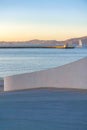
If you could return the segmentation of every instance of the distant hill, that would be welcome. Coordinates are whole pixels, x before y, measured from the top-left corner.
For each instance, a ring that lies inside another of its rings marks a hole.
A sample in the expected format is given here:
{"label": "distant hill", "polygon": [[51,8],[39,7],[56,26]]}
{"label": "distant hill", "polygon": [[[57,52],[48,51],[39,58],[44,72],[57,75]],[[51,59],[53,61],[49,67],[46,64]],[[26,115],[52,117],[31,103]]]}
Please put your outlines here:
{"label": "distant hill", "polygon": [[76,46],[79,44],[79,40],[81,40],[83,45],[83,46],[87,46],[87,36],[84,37],[74,38],[63,41],[51,40],[40,40],[36,39],[28,41],[14,42],[16,41],[12,42],[0,42],[0,47],[45,47],[50,46],[63,45],[67,43],[70,44],[72,43],[75,47]]}
{"label": "distant hill", "polygon": [[79,44],[79,40],[81,40],[84,47],[85,45],[87,48],[87,36],[84,37],[74,38],[66,40],[65,42],[67,43],[71,43],[75,46],[77,46]]}
{"label": "distant hill", "polygon": [[66,40],[67,41],[64,41],[69,43],[70,42],[74,43],[78,43],[80,39],[82,42],[83,43],[87,43],[87,36],[84,37],[74,38]]}

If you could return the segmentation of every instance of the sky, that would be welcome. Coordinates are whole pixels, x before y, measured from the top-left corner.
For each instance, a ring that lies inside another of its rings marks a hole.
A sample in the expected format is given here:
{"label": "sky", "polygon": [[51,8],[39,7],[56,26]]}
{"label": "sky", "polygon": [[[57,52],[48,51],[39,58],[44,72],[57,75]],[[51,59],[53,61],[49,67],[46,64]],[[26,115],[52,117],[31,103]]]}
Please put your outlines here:
{"label": "sky", "polygon": [[87,36],[87,0],[0,0],[0,41],[25,41],[34,39],[47,40],[65,40],[70,38],[77,37]]}

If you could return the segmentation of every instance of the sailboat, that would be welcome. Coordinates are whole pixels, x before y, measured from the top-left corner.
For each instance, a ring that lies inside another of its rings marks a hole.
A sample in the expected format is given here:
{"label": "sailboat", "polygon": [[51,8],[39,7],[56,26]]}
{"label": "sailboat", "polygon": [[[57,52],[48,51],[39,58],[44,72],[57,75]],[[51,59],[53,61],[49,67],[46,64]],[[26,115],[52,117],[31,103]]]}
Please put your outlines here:
{"label": "sailboat", "polygon": [[76,47],[82,48],[83,44],[82,46],[82,42],[83,41],[79,40],[79,45]]}

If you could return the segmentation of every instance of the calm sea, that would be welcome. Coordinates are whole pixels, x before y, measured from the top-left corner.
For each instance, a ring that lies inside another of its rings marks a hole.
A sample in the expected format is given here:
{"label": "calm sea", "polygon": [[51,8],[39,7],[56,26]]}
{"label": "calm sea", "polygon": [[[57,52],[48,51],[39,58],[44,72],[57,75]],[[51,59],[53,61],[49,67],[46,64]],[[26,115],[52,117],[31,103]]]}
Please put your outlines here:
{"label": "calm sea", "polygon": [[[15,92],[0,92],[0,130],[87,130],[87,92],[73,91],[66,90],[50,89],[37,89],[39,90],[34,90]],[[31,72],[42,70],[59,66],[72,62],[85,57],[87,56],[87,49],[0,49],[0,77],[17,74]]]}
{"label": "calm sea", "polygon": [[87,56],[87,48],[83,48],[79,49],[0,49],[0,77],[3,77],[11,75],[19,74],[24,73],[33,72],[41,70],[45,70],[46,69],[55,67],[63,65],[77,60]]}

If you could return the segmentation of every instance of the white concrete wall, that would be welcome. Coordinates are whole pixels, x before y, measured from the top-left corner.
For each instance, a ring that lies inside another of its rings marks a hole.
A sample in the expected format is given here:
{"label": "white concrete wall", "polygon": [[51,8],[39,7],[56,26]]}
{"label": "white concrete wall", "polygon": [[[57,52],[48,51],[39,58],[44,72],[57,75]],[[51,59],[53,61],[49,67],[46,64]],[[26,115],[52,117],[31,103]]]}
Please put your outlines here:
{"label": "white concrete wall", "polygon": [[85,59],[82,59],[78,61],[72,63],[59,67],[55,68],[42,71],[30,73],[18,75],[6,77],[4,80],[4,90],[7,91],[11,91],[25,89],[35,88],[48,87],[65,88],[70,88],[83,89],[87,89],[87,58],[83,58]]}

